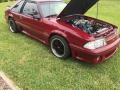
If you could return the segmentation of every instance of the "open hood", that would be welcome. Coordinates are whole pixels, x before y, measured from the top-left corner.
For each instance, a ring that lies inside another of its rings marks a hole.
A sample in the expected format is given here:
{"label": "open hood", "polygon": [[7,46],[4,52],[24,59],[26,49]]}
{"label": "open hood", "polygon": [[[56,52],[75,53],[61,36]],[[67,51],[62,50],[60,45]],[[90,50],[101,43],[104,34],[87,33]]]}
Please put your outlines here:
{"label": "open hood", "polygon": [[95,3],[99,1],[100,0],[71,0],[63,10],[58,16],[58,18],[60,18],[68,15],[77,14],[83,14],[87,12]]}

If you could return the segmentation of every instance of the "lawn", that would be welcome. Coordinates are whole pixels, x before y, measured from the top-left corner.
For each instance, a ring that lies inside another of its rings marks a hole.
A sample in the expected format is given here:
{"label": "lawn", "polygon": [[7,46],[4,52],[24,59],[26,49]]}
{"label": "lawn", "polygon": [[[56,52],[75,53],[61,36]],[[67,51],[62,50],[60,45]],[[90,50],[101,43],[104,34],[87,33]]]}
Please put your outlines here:
{"label": "lawn", "polygon": [[[49,47],[48,47],[37,41],[25,35],[21,34],[15,34],[10,32],[6,23],[4,19],[4,11],[6,6],[9,5],[13,4],[15,2],[9,2],[5,3],[0,3],[0,70],[1,70],[7,74],[9,78],[11,78],[21,89],[26,90],[120,90],[120,50],[118,49],[117,53],[111,58],[104,62],[98,65],[94,65],[81,62],[72,58],[68,58],[67,60],[61,60],[57,58],[50,52]],[[120,1],[116,0],[114,1],[110,0],[110,1],[106,0],[102,0],[99,4],[99,14],[98,18],[105,20],[117,25],[118,26],[120,26]],[[95,17],[96,15],[96,6],[92,7],[87,14],[88,15]]]}

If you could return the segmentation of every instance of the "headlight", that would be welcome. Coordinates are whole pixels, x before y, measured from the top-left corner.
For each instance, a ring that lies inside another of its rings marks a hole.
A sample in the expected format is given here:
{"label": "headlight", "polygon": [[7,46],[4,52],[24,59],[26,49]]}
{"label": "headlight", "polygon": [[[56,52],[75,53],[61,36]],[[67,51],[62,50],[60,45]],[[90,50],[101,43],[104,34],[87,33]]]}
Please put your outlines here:
{"label": "headlight", "polygon": [[91,49],[96,49],[106,45],[107,44],[105,38],[102,38],[100,39],[86,43],[84,46],[84,48]]}

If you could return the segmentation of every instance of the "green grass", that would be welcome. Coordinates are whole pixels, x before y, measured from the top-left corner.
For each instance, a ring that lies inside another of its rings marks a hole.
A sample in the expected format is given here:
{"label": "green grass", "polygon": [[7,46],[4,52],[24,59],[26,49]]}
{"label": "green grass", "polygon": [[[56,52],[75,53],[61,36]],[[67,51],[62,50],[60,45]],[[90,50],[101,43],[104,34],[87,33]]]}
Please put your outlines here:
{"label": "green grass", "polygon": [[[0,70],[4,71],[21,89],[26,90],[120,90],[120,50],[118,50],[116,54],[111,58],[101,64],[97,65],[95,65],[84,63],[80,61],[69,58],[66,60],[61,60],[52,55],[48,47],[33,39],[25,35],[21,34],[15,34],[10,32],[6,23],[4,19],[4,11],[6,6],[9,5],[13,4],[13,2],[8,2],[6,3],[0,3]],[[120,11],[119,13],[120,7],[120,2],[118,1],[111,1],[113,0],[107,1],[101,1],[99,4],[99,9],[100,7],[99,14],[99,18],[110,22],[119,26],[120,26]],[[86,14],[95,17],[96,15],[96,6],[95,6]]]}

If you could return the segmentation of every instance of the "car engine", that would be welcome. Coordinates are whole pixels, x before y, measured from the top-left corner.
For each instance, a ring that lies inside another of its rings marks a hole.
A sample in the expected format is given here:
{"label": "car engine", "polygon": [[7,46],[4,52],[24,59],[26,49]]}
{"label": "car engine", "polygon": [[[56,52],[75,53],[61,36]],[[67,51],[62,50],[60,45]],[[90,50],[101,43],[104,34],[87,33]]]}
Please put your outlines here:
{"label": "car engine", "polygon": [[110,25],[105,23],[102,23],[92,19],[88,19],[85,17],[81,17],[83,16],[79,17],[78,16],[76,17],[72,18],[74,17],[67,19],[65,19],[65,23],[66,22],[74,27],[84,31],[85,32],[90,33],[88,34],[93,34],[102,32],[106,30],[112,29],[114,28]]}

